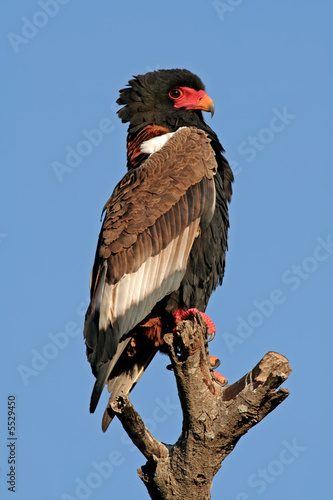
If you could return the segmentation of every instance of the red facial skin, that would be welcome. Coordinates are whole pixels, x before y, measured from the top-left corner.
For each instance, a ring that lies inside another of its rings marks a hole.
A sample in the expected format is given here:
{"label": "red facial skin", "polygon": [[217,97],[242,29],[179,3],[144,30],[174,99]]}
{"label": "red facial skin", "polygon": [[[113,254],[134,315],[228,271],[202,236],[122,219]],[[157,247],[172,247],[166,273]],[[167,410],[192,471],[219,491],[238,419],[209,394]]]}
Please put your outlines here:
{"label": "red facial skin", "polygon": [[169,96],[174,102],[174,107],[176,108],[195,109],[205,111],[209,111],[213,116],[214,110],[214,104],[211,98],[207,94],[204,90],[197,91],[193,89],[186,87],[178,87],[169,91]]}

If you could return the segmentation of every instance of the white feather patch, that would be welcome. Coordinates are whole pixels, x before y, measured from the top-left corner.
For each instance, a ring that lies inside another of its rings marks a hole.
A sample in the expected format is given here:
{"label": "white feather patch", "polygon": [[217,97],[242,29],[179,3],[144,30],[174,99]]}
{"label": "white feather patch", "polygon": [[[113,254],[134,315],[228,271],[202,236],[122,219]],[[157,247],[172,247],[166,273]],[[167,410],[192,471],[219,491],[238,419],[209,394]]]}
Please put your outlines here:
{"label": "white feather patch", "polygon": [[141,147],[141,151],[146,154],[150,154],[155,153],[155,152],[160,150],[177,131],[187,127],[181,127],[175,132],[166,133],[148,140],[142,142]]}

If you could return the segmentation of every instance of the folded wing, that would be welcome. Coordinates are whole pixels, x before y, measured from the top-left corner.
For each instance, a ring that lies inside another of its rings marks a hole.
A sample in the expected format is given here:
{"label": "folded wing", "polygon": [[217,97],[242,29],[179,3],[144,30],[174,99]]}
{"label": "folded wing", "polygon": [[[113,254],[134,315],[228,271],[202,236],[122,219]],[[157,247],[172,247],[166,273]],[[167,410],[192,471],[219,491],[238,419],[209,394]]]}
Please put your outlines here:
{"label": "folded wing", "polygon": [[174,134],[162,148],[153,154],[139,167],[129,172],[118,185],[105,207],[106,212],[99,239],[91,281],[91,300],[86,316],[84,332],[88,358],[97,379],[93,391],[90,410],[94,412],[104,385],[112,375],[117,362],[131,340],[131,332],[151,311],[156,304],[178,288],[185,274],[190,252],[196,239],[210,222],[214,212],[215,202],[214,176],[216,172],[216,160],[207,135],[202,131],[191,128],[182,128]]}

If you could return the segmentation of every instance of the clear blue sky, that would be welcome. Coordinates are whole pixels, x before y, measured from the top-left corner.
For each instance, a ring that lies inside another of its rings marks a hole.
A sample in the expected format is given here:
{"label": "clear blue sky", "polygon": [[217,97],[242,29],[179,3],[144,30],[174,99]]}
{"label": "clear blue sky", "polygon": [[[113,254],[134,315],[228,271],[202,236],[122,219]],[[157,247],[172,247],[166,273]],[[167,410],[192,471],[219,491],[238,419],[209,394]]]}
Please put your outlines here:
{"label": "clear blue sky", "polygon": [[[115,115],[117,94],[132,75],[160,68],[185,67],[201,76],[217,110],[210,124],[217,131],[236,174],[232,204],[230,210],[231,225],[225,282],[212,296],[208,311],[219,330],[210,352],[222,358],[222,371],[232,383],[253,367],[269,349],[288,356],[293,372],[286,384],[292,395],[274,412],[242,438],[215,478],[211,498],[233,500],[328,498],[331,492],[332,436],[332,362],[332,266],[333,262],[332,193],[332,3],[302,0],[276,2],[229,0],[218,2],[200,0],[123,2],[58,0],[5,1],[1,18],[2,79],[1,148],[2,163],[0,241],[2,297],[2,340],[0,406],[0,498],[48,500],[123,498],[148,499],[147,492],[135,472],[146,460],[128,441],[117,420],[104,435],[99,428],[107,393],[94,416],[88,413],[89,399],[94,380],[87,363],[82,335],[83,317],[87,303],[89,278],[100,225],[99,218],[104,203],[125,171],[126,128]],[[167,443],[175,442],[181,430],[181,417],[173,374],[165,370],[168,358],[158,355],[132,394],[131,399],[157,438]],[[17,398],[16,496],[7,490],[8,457],[7,398],[13,394]]]}

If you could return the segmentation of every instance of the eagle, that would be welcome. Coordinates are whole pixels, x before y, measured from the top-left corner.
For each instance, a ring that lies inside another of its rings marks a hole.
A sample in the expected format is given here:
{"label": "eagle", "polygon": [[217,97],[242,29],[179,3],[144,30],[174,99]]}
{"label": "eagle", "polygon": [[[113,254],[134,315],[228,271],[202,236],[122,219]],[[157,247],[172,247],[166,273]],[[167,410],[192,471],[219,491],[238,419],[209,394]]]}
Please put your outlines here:
{"label": "eagle", "polygon": [[111,394],[102,422],[102,430],[106,430],[114,415],[110,404],[121,391],[128,395],[158,350],[163,351],[163,335],[173,330],[176,320],[182,318],[178,311],[205,310],[211,293],[223,280],[229,223],[228,204],[231,200],[233,175],[217,135],[205,122],[202,111],[214,113],[214,105],[199,77],[185,69],[168,69],[154,71],[133,77],[121,91],[117,102],[121,107],[117,113],[123,123],[128,123],[127,144],[127,173],[117,185],[103,209],[104,218],[99,236],[90,282],[90,302],[85,316],[84,333],[87,357],[96,380],[91,397],[90,412],[94,412],[105,384]]}

